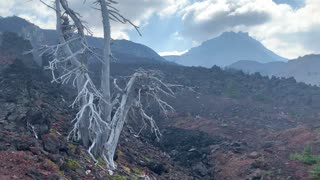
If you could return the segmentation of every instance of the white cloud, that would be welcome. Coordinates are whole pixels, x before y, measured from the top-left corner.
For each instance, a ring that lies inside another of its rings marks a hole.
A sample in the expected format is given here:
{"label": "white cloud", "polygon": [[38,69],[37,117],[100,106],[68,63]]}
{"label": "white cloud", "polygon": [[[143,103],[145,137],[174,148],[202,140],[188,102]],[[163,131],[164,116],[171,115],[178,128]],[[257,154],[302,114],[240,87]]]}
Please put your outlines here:
{"label": "white cloud", "polygon": [[127,33],[120,31],[113,31],[111,36],[115,39],[121,39],[130,40],[130,38]]}
{"label": "white cloud", "polygon": [[238,1],[230,0],[205,0],[203,1],[196,2],[186,7],[182,12],[182,19],[184,26],[182,33],[183,35],[192,37],[193,40],[198,41],[203,41],[216,36],[227,30],[241,26],[253,26],[261,24],[267,21],[271,16],[264,10],[265,0],[255,1],[260,3],[255,6],[254,0],[236,0]]}
{"label": "white cloud", "polygon": [[285,57],[292,58],[292,59],[306,54],[310,54],[313,52],[310,50],[308,50],[304,48],[303,44],[299,43],[290,43],[282,40],[278,38],[269,38],[261,41],[267,47],[274,50],[277,54],[282,55]]}
{"label": "white cloud", "polygon": [[55,16],[54,12],[45,6],[41,5],[40,5],[38,1],[24,0],[1,0],[0,3],[0,16],[9,16],[16,15],[25,19],[46,29],[50,28],[54,28],[55,24]]}
{"label": "white cloud", "polygon": [[[293,2],[290,0],[277,0],[283,4],[277,4],[270,0],[163,0],[122,0],[117,6],[121,12],[139,26],[146,25],[153,15],[158,15],[162,18],[169,18],[173,16],[181,16],[182,26],[180,30],[170,36],[171,41],[179,41],[186,38],[190,39],[194,46],[208,39],[215,37],[225,31],[245,31],[268,47],[271,50],[285,57],[292,58],[303,55],[307,53],[320,53],[320,5],[319,0],[305,0],[304,6],[299,8],[295,8],[282,2]],[[18,15],[43,28],[55,28],[55,17],[54,12],[43,5],[37,0],[0,0],[0,16]],[[84,5],[82,0],[69,0],[70,4],[76,11],[81,12],[82,16],[89,24],[95,36],[102,36],[101,23],[101,16],[98,11],[91,8],[93,0],[88,0]],[[112,38],[130,39],[127,32],[133,28],[128,25],[124,25],[117,23],[112,23]],[[45,0],[49,3],[53,0]],[[304,0],[294,0],[299,2]]]}
{"label": "white cloud", "polygon": [[4,0],[0,1],[0,16],[6,16],[12,13],[10,13],[10,8],[13,7],[14,3],[13,1],[7,0]]}
{"label": "white cloud", "polygon": [[[162,17],[166,17],[176,12],[182,5],[187,3],[188,0],[123,0],[116,6],[123,15],[132,21],[135,25],[141,26],[149,21],[148,20],[152,15],[157,14]],[[37,0],[0,0],[0,16],[9,16],[16,15],[26,19],[27,20],[34,23],[42,28],[51,29],[55,29],[55,13],[50,9],[43,5]],[[92,8],[92,7],[96,6],[92,3],[96,0],[87,0],[84,5],[82,0],[69,0],[70,7],[72,7],[75,11],[80,12],[83,18],[89,25],[95,36],[102,36],[101,21],[101,16],[100,12]],[[114,38],[129,39],[127,32],[133,28],[129,25],[125,25],[118,23],[111,23],[112,31],[112,37]],[[52,4],[52,0],[45,0],[48,4]]]}
{"label": "white cloud", "polygon": [[277,4],[270,0],[203,0],[186,6],[182,11],[183,30],[181,32],[182,35],[196,42],[201,42],[217,36],[223,32],[232,30],[237,31],[241,30],[249,32],[250,35],[259,40],[270,49],[285,57],[292,58],[303,55],[307,53],[320,53],[320,39],[316,40],[314,38],[320,38],[320,5],[319,0],[306,0],[305,5],[299,9],[293,8],[287,4]]}
{"label": "white cloud", "polygon": [[301,8],[296,10],[283,5],[273,5],[269,10],[272,16],[272,20],[266,23],[256,27],[248,28],[248,31],[255,37],[260,40],[268,47],[277,53],[283,56],[290,58],[295,58],[302,55],[312,53],[320,53],[320,4],[318,0],[306,0],[305,6]]}
{"label": "white cloud", "polygon": [[183,51],[176,51],[164,52],[160,52],[159,55],[162,56],[166,56],[175,55],[179,56],[186,53],[187,52],[189,51],[187,50]]}
{"label": "white cloud", "polygon": [[189,4],[189,0],[167,0],[162,2],[166,2],[166,6],[162,9],[159,11],[159,15],[162,17],[167,17],[174,14],[185,7],[185,6]]}

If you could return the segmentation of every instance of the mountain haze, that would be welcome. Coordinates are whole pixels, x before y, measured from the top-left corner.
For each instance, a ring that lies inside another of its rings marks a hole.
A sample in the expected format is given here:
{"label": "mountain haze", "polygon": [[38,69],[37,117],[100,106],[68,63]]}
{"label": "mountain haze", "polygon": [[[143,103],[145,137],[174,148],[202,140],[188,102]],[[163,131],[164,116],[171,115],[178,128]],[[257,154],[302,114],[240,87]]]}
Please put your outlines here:
{"label": "mountain haze", "polygon": [[248,33],[238,32],[239,33],[231,32],[226,32],[218,37],[204,42],[199,46],[191,49],[186,53],[180,56],[171,56],[167,59],[177,63],[188,66],[193,66],[212,67],[213,65],[217,65],[223,67],[227,66],[240,60],[250,60],[259,62],[263,63],[277,61],[286,61],[286,59],[277,55],[265,47],[259,42],[248,35]]}
{"label": "mountain haze", "polygon": [[241,60],[239,61],[234,63],[227,67],[228,68],[234,69],[241,70],[246,73],[251,74],[258,72],[262,75],[266,76],[273,75],[278,75],[279,72],[283,69],[284,69],[287,63],[285,62],[276,62],[262,63],[254,61],[246,60]]}
{"label": "mountain haze", "polygon": [[261,73],[263,75],[269,76],[286,77],[284,78],[294,77],[298,82],[302,82],[313,85],[320,85],[320,71],[318,67],[320,67],[320,55],[305,55],[307,56],[300,57],[296,59],[285,62],[278,62],[262,63],[251,61],[239,61],[233,64],[228,67],[233,69],[242,70],[243,72],[251,74],[257,72]]}

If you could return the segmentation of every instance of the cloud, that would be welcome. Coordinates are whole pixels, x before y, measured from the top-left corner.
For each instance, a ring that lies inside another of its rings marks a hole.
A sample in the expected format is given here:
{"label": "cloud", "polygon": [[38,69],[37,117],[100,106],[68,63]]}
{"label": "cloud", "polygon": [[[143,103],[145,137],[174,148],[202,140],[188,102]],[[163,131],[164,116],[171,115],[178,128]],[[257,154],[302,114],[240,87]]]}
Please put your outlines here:
{"label": "cloud", "polygon": [[166,2],[166,7],[159,11],[158,14],[162,17],[167,17],[176,13],[180,10],[184,8],[186,5],[190,4],[189,0],[166,0],[168,1],[164,1],[162,2]]}
{"label": "cloud", "polygon": [[1,0],[0,3],[0,16],[9,16],[16,15],[25,19],[41,27],[46,29],[55,27],[55,13],[51,10],[45,6],[39,4],[39,1],[25,0]]}
{"label": "cloud", "polygon": [[222,32],[243,26],[253,26],[261,24],[269,20],[271,16],[264,10],[264,1],[260,1],[260,4],[256,5],[254,1],[244,0],[240,0],[236,1],[232,0],[204,0],[206,1],[197,2],[190,5],[186,7],[182,12],[182,19],[184,27],[181,33],[182,35],[191,37],[196,41],[203,41],[222,33]]}
{"label": "cloud", "polygon": [[262,42],[268,47],[277,53],[283,56],[290,58],[296,58],[296,57],[311,53],[320,53],[320,12],[317,10],[320,8],[320,4],[318,0],[306,0],[305,5],[299,9],[294,9],[285,5],[279,5],[273,6],[274,8],[270,9],[270,14],[272,14],[272,20],[266,23],[256,27],[248,28],[247,31],[252,35]]}
{"label": "cloud", "polygon": [[[163,51],[171,51],[182,50],[199,44],[204,41],[217,36],[225,31],[243,31],[247,32],[256,39],[262,42],[266,47],[283,56],[289,58],[294,58],[309,53],[320,53],[320,5],[319,0],[200,0],[122,0],[117,6],[122,13],[142,29],[152,24],[152,29],[171,26],[172,30],[167,30],[168,34],[161,34],[165,39],[161,45],[158,41],[150,43]],[[37,0],[0,0],[0,16],[18,15],[43,28],[50,29],[55,28],[55,16],[54,12],[43,5]],[[81,12],[84,20],[87,21],[95,36],[102,36],[101,21],[101,17],[100,12],[92,8],[94,0],[87,0],[85,4],[80,0],[69,0],[70,4],[77,12]],[[112,37],[120,39],[130,39],[133,35],[133,28],[128,25],[124,25],[119,23],[112,23]],[[150,42],[156,39],[152,33],[146,41]],[[153,19],[158,16],[159,21],[156,23],[149,23]],[[175,46],[178,44],[183,42],[183,48]],[[161,22],[173,22],[174,24],[161,24]],[[50,4],[53,0],[46,0]],[[174,18],[174,22],[169,20]]]}
{"label": "cloud", "polygon": [[[171,15],[177,11],[182,5],[188,2],[188,0],[133,0],[123,0],[116,6],[122,14],[129,19],[135,24],[139,26],[143,26],[144,24],[148,23],[148,19],[152,16],[156,14],[162,17],[167,17]],[[50,9],[43,5],[37,0],[0,0],[0,16],[7,16],[16,15],[21,17],[43,28],[48,29],[55,29],[55,13]],[[100,12],[92,8],[92,7],[96,6],[92,3],[96,0],[87,0],[85,5],[82,0],[69,0],[70,7],[71,7],[77,12],[81,13],[82,17],[88,24],[95,36],[103,36],[101,21],[102,23]],[[112,28],[112,38],[119,38],[130,39],[127,32],[133,29],[130,25],[125,25],[118,23],[112,22],[111,26]],[[45,0],[48,4],[52,4],[52,0]]]}
{"label": "cloud", "polygon": [[299,8],[303,7],[305,4],[305,0],[273,0],[275,3],[280,4],[287,4],[296,9]]}
{"label": "cloud", "polygon": [[166,56],[175,55],[179,56],[186,53],[187,52],[189,51],[187,50],[183,51],[176,51],[164,52],[160,52],[159,55],[162,56]]}
{"label": "cloud", "polygon": [[[314,40],[320,36],[320,5],[319,0],[297,0],[293,1],[285,0],[278,1],[278,4],[271,0],[204,0],[187,5],[184,9],[180,11],[183,24],[180,34],[185,38],[189,38],[193,41],[198,43],[209,39],[215,37],[225,31],[245,31],[255,38],[260,41],[270,49],[283,56],[289,58],[294,58],[309,53],[320,53],[320,39],[316,41]],[[295,8],[291,5],[295,2],[300,2],[303,1],[303,5],[299,8]]]}
{"label": "cloud", "polygon": [[14,2],[9,0],[3,0],[5,1],[0,1],[0,8],[1,6],[0,11],[0,16],[5,16],[9,14],[10,14],[10,8],[13,7]]}
{"label": "cloud", "polygon": [[[114,7],[118,8],[123,16],[131,20],[135,25],[140,26],[147,22],[148,18],[152,16],[159,9],[164,8],[165,4],[161,1],[156,1],[134,0],[136,1],[128,0],[122,0],[119,4]],[[84,4],[78,0],[69,0],[70,6],[74,8],[76,12],[81,12],[83,19],[89,24],[93,31],[96,36],[102,36],[102,28],[101,30],[102,25],[101,12],[90,7],[95,7],[99,8],[98,6],[94,6],[93,3],[94,0],[89,0]],[[124,38],[128,39],[127,31],[134,28],[127,24],[123,24],[116,22],[112,22],[111,26],[112,30],[112,38]]]}

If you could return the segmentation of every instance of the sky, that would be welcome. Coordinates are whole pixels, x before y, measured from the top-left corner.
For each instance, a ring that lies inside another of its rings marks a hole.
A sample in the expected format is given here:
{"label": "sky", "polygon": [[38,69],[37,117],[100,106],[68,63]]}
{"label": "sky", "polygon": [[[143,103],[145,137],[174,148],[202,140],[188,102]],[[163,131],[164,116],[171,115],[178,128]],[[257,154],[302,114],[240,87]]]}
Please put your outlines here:
{"label": "sky", "polygon": [[[261,42],[268,48],[278,54],[286,58],[292,59],[304,55],[313,53],[320,54],[320,0],[121,0],[116,6],[122,13],[126,17],[139,26],[142,36],[139,36],[131,26],[117,23],[112,23],[112,37],[116,39],[126,39],[147,45],[162,55],[178,55],[183,53],[193,47],[200,45],[202,42],[218,36],[225,31],[239,31],[248,32],[249,35]],[[0,16],[6,17],[7,16],[17,15],[45,29],[53,29],[55,26],[55,17],[54,12],[43,5],[37,0],[0,0]],[[100,12],[91,7],[97,7],[92,2],[95,0],[78,0],[69,0],[70,6],[80,13],[96,36],[102,36],[101,21],[101,16]],[[50,4],[53,0],[43,0]]]}

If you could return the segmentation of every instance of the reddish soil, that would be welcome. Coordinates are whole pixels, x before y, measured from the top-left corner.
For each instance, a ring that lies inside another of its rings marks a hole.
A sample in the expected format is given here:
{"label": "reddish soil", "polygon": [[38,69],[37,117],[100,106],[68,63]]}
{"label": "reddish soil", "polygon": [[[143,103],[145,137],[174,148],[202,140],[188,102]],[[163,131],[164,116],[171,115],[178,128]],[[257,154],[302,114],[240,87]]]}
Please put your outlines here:
{"label": "reddish soil", "polygon": [[16,151],[0,151],[0,179],[3,180],[10,180],[15,179],[19,180],[21,179],[26,180],[30,180],[34,179],[32,177],[33,173],[39,173],[43,175],[46,177],[54,173],[58,173],[58,169],[54,169],[56,168],[50,164],[51,161],[47,159],[42,159],[38,158],[31,153],[32,152]]}
{"label": "reddish soil", "polygon": [[[319,130],[310,126],[299,126],[282,130],[260,129],[251,126],[244,128],[235,123],[223,124],[217,120],[200,117],[193,118],[189,117],[182,118],[181,117],[170,121],[171,126],[187,129],[199,130],[208,134],[211,136],[221,136],[228,139],[241,141],[243,143],[248,145],[248,147],[243,149],[243,151],[235,153],[227,149],[221,149],[218,151],[213,151],[211,154],[211,158],[215,163],[215,178],[219,180],[226,179],[234,180],[239,179],[298,179],[309,179],[309,173],[312,167],[296,161],[290,160],[290,155],[303,151],[305,147],[312,146],[315,153],[319,153],[320,135]],[[257,157],[252,158],[249,154],[253,152],[258,153]]]}

